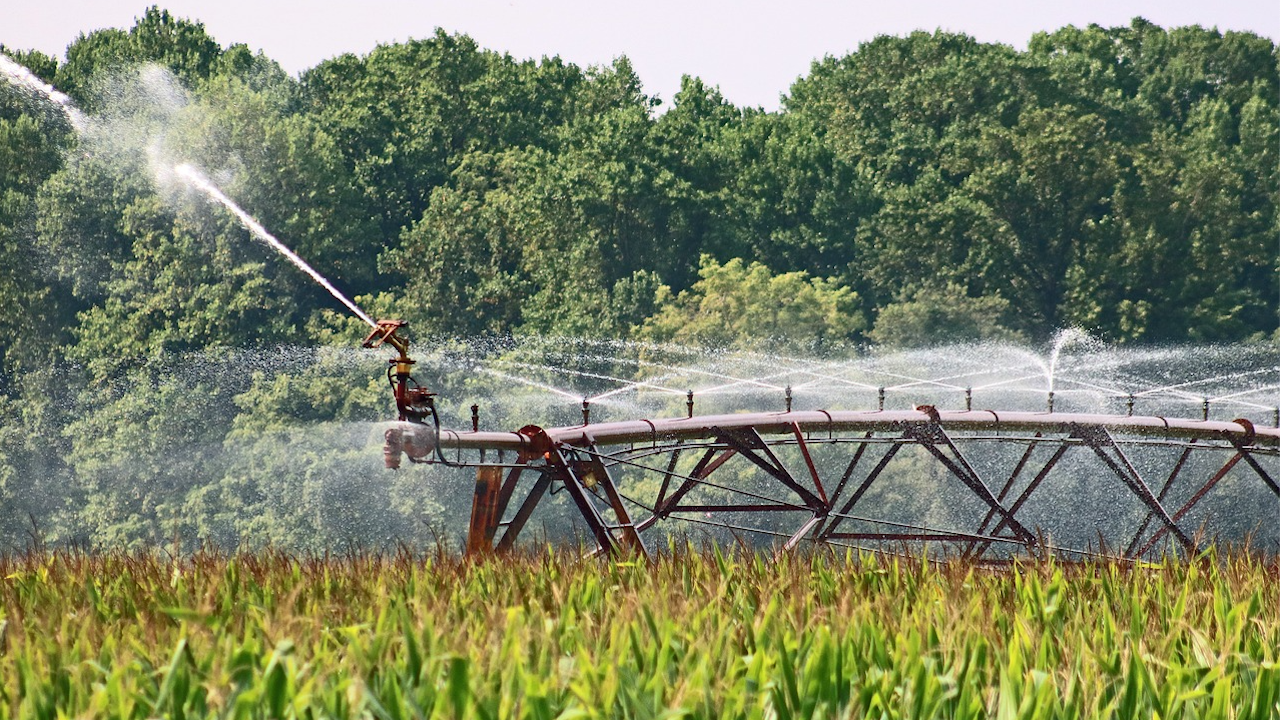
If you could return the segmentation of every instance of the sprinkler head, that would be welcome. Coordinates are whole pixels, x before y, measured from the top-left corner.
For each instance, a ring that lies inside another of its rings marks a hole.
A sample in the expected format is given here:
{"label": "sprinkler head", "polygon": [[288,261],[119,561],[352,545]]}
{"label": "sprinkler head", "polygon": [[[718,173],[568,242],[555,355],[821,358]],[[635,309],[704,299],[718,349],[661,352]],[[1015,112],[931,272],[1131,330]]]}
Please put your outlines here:
{"label": "sprinkler head", "polygon": [[398,356],[389,362],[396,366],[396,374],[409,375],[414,361],[408,357],[408,341],[397,334],[399,329],[407,326],[408,322],[400,320],[384,320],[378,321],[375,327],[362,343],[362,347],[369,349],[374,349],[385,344],[390,345],[397,350]]}

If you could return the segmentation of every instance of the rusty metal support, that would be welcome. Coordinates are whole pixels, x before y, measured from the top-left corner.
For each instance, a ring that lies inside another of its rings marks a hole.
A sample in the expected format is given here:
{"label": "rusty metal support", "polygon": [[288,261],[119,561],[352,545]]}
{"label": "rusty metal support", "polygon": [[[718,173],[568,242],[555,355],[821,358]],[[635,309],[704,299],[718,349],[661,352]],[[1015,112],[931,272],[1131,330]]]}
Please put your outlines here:
{"label": "rusty metal support", "polygon": [[1280,486],[1257,461],[1249,450],[1250,445],[1257,437],[1257,430],[1250,421],[1237,419],[1235,423],[1242,425],[1246,430],[1246,437],[1242,438],[1232,433],[1223,433],[1224,437],[1243,455],[1244,459],[1276,496],[1280,499]]}
{"label": "rusty metal support", "polygon": [[729,449],[709,448],[697,464],[689,476],[685,478],[679,488],[662,502],[657,503],[655,507],[654,516],[659,518],[667,516],[686,494],[690,491],[700,482],[735,455],[736,451]]}
{"label": "rusty metal support", "polygon": [[[1083,440],[1112,471],[1161,521],[1164,525],[1177,539],[1188,553],[1197,551],[1195,543],[1175,523],[1106,429],[1099,426],[1085,428],[1077,425],[1072,428],[1072,437]],[[1108,450],[1116,454],[1115,459],[1108,454]]]}
{"label": "rusty metal support", "polygon": [[[1035,439],[1029,444],[1012,471],[1008,479],[997,496],[997,500],[1003,504],[1017,479],[1029,461],[1042,435],[1040,432],[1035,432]],[[993,508],[989,508],[977,530],[978,534],[983,534],[997,513]],[[964,555],[969,556],[975,549],[976,543],[971,543],[965,550]]]}
{"label": "rusty metal support", "polygon": [[858,448],[850,462],[847,466],[831,496],[830,501],[833,505],[838,499],[864,454],[869,445],[869,441],[874,437],[874,432],[868,431],[863,437],[864,442],[858,444]]}
{"label": "rusty metal support", "polygon": [[[1088,447],[1127,488],[1141,503],[1142,512],[1127,520],[1120,541],[1127,557],[1140,557],[1155,551],[1171,536],[1179,549],[1195,549],[1184,527],[1188,517],[1227,475],[1247,464],[1273,495],[1280,497],[1274,463],[1280,455],[1280,432],[1242,420],[1227,422],[1145,417],[974,411],[950,413],[928,405],[909,411],[802,411],[598,423],[547,430],[528,425],[517,433],[480,432],[474,419],[470,433],[442,429],[437,437],[444,448],[479,454],[466,548],[471,555],[513,549],[524,527],[560,482],[604,555],[633,551],[647,554],[645,532],[666,518],[775,537],[781,554],[807,542],[841,544],[856,541],[946,543],[967,558],[993,563],[1006,555],[991,550],[1003,544],[1041,552],[1083,553],[1087,551],[1054,546],[1021,517],[1071,448]],[[873,508],[871,488],[895,473],[897,452],[917,444],[983,503],[954,525],[967,530],[909,524]],[[1150,488],[1126,455],[1128,445],[1177,447],[1176,462]],[[1000,482],[989,486],[972,458],[974,449],[1009,441],[1025,447],[990,457],[998,461]],[[1205,483],[1180,490],[1197,454],[1235,450]],[[739,484],[739,473],[715,478],[721,468],[741,455],[752,484]],[[618,470],[630,466],[650,477],[649,483],[629,487],[631,475]],[[772,514],[788,526],[746,522],[749,514]],[[694,449],[698,454],[688,475],[679,472],[680,461]],[[842,463],[818,445],[848,449]],[[502,452],[517,452],[516,466],[502,464]],[[484,464],[484,451],[498,452],[498,465]],[[1071,497],[1059,500],[1063,514],[1073,512]],[[753,483],[762,480],[786,492],[770,491]],[[518,509],[506,520],[509,506],[518,502]]]}
{"label": "rusty metal support", "polygon": [[797,424],[792,423],[793,433],[807,468],[809,471],[823,508],[829,508],[829,502],[824,488],[821,481],[802,431]]}
{"label": "rusty metal support", "polygon": [[[1243,457],[1243,453],[1237,452],[1177,511],[1172,516],[1172,520],[1176,523],[1188,512],[1204,498],[1207,494]],[[1132,557],[1140,557],[1150,551],[1155,545],[1167,532],[1167,528],[1161,527],[1152,536]]]}
{"label": "rusty metal support", "polygon": [[532,513],[550,486],[552,481],[551,476],[544,467],[521,506],[513,517],[495,549],[499,553],[507,552],[513,549],[516,540],[526,524]]}
{"label": "rusty metal support", "polygon": [[467,554],[482,554],[492,551],[492,537],[494,536],[499,518],[495,516],[501,493],[502,468],[494,466],[482,466],[477,468],[475,490],[466,547]]}
{"label": "rusty metal support", "polygon": [[732,448],[797,494],[806,506],[816,511],[822,510],[826,505],[819,497],[796,481],[778,459],[756,430],[752,429],[740,430],[723,430],[716,427],[715,431],[720,442]]}
{"label": "rusty metal support", "polygon": [[556,445],[549,452],[549,466],[554,469],[587,525],[600,549],[608,556],[616,556],[620,554],[621,549],[606,523],[595,506],[587,489],[587,481],[578,470],[580,462],[576,456],[576,450],[568,445]]}
{"label": "rusty metal support", "polygon": [[[1196,439],[1192,439],[1188,445],[1183,451],[1175,464],[1157,496],[1157,500],[1163,505],[1169,492],[1172,488],[1176,479],[1192,453]],[[1135,533],[1125,552],[1125,557],[1133,557],[1138,544],[1154,518],[1154,514],[1150,510]]]}
{"label": "rusty metal support", "polygon": [[859,443],[858,447],[829,498],[824,497],[828,509],[819,517],[819,521],[815,527],[815,534],[821,537],[824,530],[824,526],[828,519],[831,510],[835,505],[864,454],[874,433],[868,431],[863,438],[864,442]]}
{"label": "rusty metal support", "polygon": [[[1027,501],[1065,454],[1069,446],[1062,442],[1046,463],[1009,508],[1010,515],[1015,515]],[[981,557],[991,545],[991,541],[985,541],[983,545],[966,553],[966,557]],[[991,534],[996,536],[1004,528],[1005,522],[1003,518],[997,524]],[[985,522],[978,532],[985,531]]]}
{"label": "rusty metal support", "polygon": [[[1035,535],[1026,528],[1001,504],[981,477],[938,423],[937,422],[908,425],[907,435],[916,439],[955,476],[996,513],[1001,517],[1003,526],[1007,527],[1030,548],[1034,547],[1036,540]],[[948,457],[939,447],[940,445],[950,451],[953,457]]]}
{"label": "rusty metal support", "polygon": [[612,477],[593,439],[588,433],[584,438],[588,442],[589,454],[588,463],[598,485],[604,489],[606,496],[617,522],[615,529],[622,531],[622,544],[624,548],[644,555],[646,559],[653,560],[634,524]]}
{"label": "rusty metal support", "polygon": [[676,449],[672,452],[665,472],[663,478],[661,486],[655,502],[655,507],[661,507],[665,499],[673,475],[681,454],[680,442],[678,442]]}
{"label": "rusty metal support", "polygon": [[[819,535],[819,539],[825,539],[829,537],[844,518],[842,516],[847,515],[862,497],[883,471],[888,464],[902,447],[901,443],[895,443],[889,447],[881,459],[854,492],[850,498],[841,508],[838,514]],[[851,463],[850,470],[856,462],[857,456],[855,462]]]}

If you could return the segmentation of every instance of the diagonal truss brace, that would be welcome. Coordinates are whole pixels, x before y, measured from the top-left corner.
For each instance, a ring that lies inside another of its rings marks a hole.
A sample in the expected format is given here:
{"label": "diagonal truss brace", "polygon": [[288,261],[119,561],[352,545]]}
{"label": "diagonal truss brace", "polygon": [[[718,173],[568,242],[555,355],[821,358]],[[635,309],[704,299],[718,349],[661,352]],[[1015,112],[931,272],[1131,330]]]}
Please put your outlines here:
{"label": "diagonal truss brace", "polygon": [[1198,549],[1195,544],[1177,524],[1168,513],[1107,430],[1099,426],[1088,426],[1072,425],[1070,436],[1081,441],[1093,450],[1096,454],[1129,489],[1135,494],[1162,523],[1166,531],[1172,533],[1187,552],[1194,552]]}
{"label": "diagonal truss brace", "polygon": [[1036,537],[1015,518],[1014,513],[1003,505],[960,450],[937,422],[907,425],[904,435],[916,440],[988,506],[989,511],[1001,517],[996,532],[1007,527],[1021,541],[1031,549],[1036,545]]}

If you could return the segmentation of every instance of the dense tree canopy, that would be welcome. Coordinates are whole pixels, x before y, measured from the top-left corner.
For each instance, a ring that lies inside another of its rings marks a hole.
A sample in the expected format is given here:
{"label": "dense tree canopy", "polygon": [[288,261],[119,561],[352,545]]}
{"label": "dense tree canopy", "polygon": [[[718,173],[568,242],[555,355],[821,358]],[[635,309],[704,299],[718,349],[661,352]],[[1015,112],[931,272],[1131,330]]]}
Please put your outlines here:
{"label": "dense tree canopy", "polygon": [[[300,493],[294,509],[312,507],[314,486],[284,486],[252,458],[262,442],[310,444],[268,400],[308,397],[307,420],[347,421],[378,414],[356,396],[324,396],[307,379],[342,375],[342,364],[263,374],[233,385],[166,374],[154,362],[183,353],[217,357],[238,348],[351,344],[361,329],[336,314],[333,299],[222,213],[171,179],[174,162],[194,162],[306,259],[374,311],[404,315],[420,333],[473,336],[531,333],[749,346],[765,343],[911,345],[957,339],[1042,339],[1073,325],[1112,342],[1273,341],[1279,334],[1280,75],[1276,44],[1257,35],[1192,27],[1163,29],[1137,18],[1128,27],[1071,27],[1034,36],[1025,52],[942,31],[876,39],[847,55],[821,59],[790,89],[780,113],[736,107],[715,88],[690,76],[664,113],[623,56],[608,66],[581,68],[555,57],[525,61],[481,48],[469,37],[444,33],[327,60],[296,78],[242,45],[221,45],[198,23],[152,7],[130,28],[81,35],[62,58],[0,49],[73,97],[93,121],[83,134],[23,88],[0,85],[0,489],[6,516],[62,517],[63,537],[114,540],[163,536],[168,521],[234,537],[223,505],[264,506],[264,494]],[[184,473],[206,447],[235,444],[224,487],[190,487]],[[138,461],[196,447],[186,466]],[[68,398],[56,394],[67,375],[97,390]],[[73,463],[32,439],[63,435]],[[299,510],[313,528],[329,522],[320,511]]]}

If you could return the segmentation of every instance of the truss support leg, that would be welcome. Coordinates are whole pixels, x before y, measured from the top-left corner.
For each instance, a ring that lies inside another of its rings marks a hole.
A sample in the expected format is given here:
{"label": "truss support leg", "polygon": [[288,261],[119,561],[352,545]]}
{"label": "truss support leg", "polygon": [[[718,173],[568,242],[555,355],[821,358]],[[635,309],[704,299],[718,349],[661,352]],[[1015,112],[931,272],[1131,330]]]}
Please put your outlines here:
{"label": "truss support leg", "polygon": [[817,512],[825,510],[825,504],[817,495],[800,484],[782,464],[754,428],[732,431],[713,428],[720,442],[735,450],[739,454],[746,458],[794,492],[800,497],[805,506]]}
{"label": "truss support leg", "polygon": [[[1062,443],[1033,479],[1009,508],[1010,514],[1015,515],[1027,501],[1065,454],[1068,448],[1068,444]],[[991,541],[985,541],[982,545],[971,553],[966,553],[970,557],[980,557],[991,546]],[[996,535],[1004,528],[1005,520],[1001,519],[991,534]],[[988,520],[982,525],[985,529]]]}
{"label": "truss support leg", "polygon": [[582,516],[600,549],[606,556],[615,557],[620,554],[620,548],[603,518],[595,506],[587,490],[586,483],[575,468],[576,460],[571,462],[565,455],[566,450],[573,453],[573,448],[569,446],[555,446],[550,452],[550,464],[563,479],[565,488]]}
{"label": "truss support leg", "polygon": [[629,514],[618,491],[610,473],[593,442],[591,446],[591,450],[589,463],[599,485],[603,488],[618,523],[617,527],[622,533],[622,547],[642,555],[651,562],[652,558]]}
{"label": "truss support leg", "polygon": [[[824,541],[831,537],[840,523],[844,520],[844,516],[849,513],[901,448],[902,444],[894,442],[885,453],[880,460],[836,515],[819,534],[818,539]],[[860,450],[851,467],[861,455]]]}
{"label": "truss support leg", "polygon": [[543,469],[521,506],[511,520],[496,547],[496,551],[500,553],[509,552],[514,546],[515,541],[526,524],[533,511],[541,500],[551,483],[551,474]]}
{"label": "truss support leg", "polygon": [[[908,435],[914,437],[959,480],[964,484],[988,506],[990,510],[1000,516],[1002,526],[1009,528],[1019,540],[1033,553],[1037,542],[1036,537],[1017,520],[1012,512],[1003,506],[939,424],[933,423],[923,427],[908,427]],[[939,445],[948,449],[954,457],[949,457],[940,449]]]}
{"label": "truss support leg", "polygon": [[471,555],[487,554],[492,548],[492,538],[496,531],[499,518],[495,517],[501,491],[502,475],[502,467],[481,466],[477,468],[475,490],[466,545],[466,554]]}
{"label": "truss support leg", "polygon": [[[1196,545],[1174,521],[1160,503],[1109,433],[1103,428],[1097,427],[1088,429],[1078,427],[1073,430],[1072,435],[1087,444],[1099,457],[1161,521],[1167,531],[1173,533],[1185,550],[1191,554],[1197,551]],[[1115,453],[1115,459],[1108,454],[1108,450]]]}
{"label": "truss support leg", "polygon": [[[677,489],[663,500],[656,504],[653,518],[665,518],[675,509],[682,498],[698,484],[735,455],[736,451],[731,448],[727,448],[720,451],[716,448],[709,448],[691,472]],[[641,529],[647,528],[649,523],[642,523]]]}
{"label": "truss support leg", "polygon": [[[1158,501],[1163,505],[1177,477],[1191,455],[1196,439],[1193,438],[1181,454],[1170,473],[1157,496]],[[1149,511],[1133,537],[1125,552],[1126,557],[1133,557],[1138,545],[1154,518],[1154,513]]]}
{"label": "truss support leg", "polygon": [[1247,464],[1251,466],[1258,475],[1277,497],[1280,498],[1280,486],[1261,465],[1248,450],[1248,446],[1243,442],[1233,436],[1229,436],[1229,439],[1243,457]]}
{"label": "truss support leg", "polygon": [[[1176,512],[1172,516],[1172,520],[1176,523],[1188,512],[1204,498],[1207,494],[1243,457],[1243,453],[1237,452]],[[1150,551],[1155,545],[1166,533],[1167,529],[1162,527],[1158,529],[1141,549],[1131,556],[1140,557]]]}

